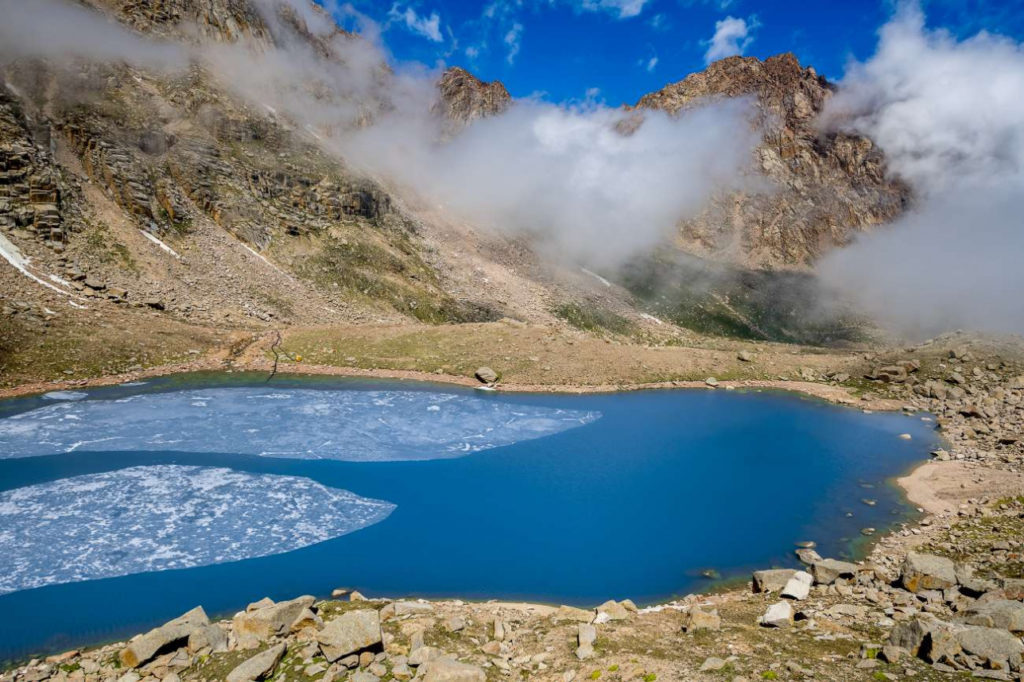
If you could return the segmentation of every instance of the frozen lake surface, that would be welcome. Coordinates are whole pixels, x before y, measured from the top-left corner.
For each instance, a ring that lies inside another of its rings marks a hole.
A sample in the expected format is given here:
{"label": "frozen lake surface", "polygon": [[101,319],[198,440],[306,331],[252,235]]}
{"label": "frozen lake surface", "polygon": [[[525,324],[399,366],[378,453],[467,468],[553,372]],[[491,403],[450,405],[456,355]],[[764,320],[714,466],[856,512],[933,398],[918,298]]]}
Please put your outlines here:
{"label": "frozen lake surface", "polygon": [[229,614],[264,595],[277,599],[353,586],[368,595],[522,599],[589,606],[612,597],[649,603],[710,586],[700,573],[712,568],[727,579],[767,566],[794,565],[794,543],[814,539],[823,555],[851,556],[865,526],[884,530],[911,512],[889,481],[923,459],[937,440],[929,423],[903,414],[865,414],[785,393],[682,390],[593,395],[509,395],[406,382],[280,377],[267,386],[262,375],[210,374],[163,378],[137,384],[0,401],[0,613],[0,660],[132,635],[201,603],[211,613]]}

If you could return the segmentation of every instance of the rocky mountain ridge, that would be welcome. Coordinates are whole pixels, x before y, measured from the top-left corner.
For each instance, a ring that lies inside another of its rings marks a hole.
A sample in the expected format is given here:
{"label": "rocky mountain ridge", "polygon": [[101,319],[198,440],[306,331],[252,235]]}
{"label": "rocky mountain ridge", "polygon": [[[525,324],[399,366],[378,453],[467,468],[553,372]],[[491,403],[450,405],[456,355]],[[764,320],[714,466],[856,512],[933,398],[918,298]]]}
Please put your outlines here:
{"label": "rocky mountain ridge", "polygon": [[809,67],[803,68],[791,53],[760,60],[752,57],[730,57],[711,64],[707,69],[639,99],[636,110],[657,109],[674,114],[712,99],[750,97],[756,102],[756,125],[764,132],[754,168],[773,182],[773,189],[737,193],[716,198],[698,218],[680,225],[684,248],[703,256],[758,267],[781,267],[809,265],[829,250],[847,244],[858,232],[867,231],[892,220],[905,210],[912,196],[906,184],[888,175],[883,152],[867,137],[820,130],[817,120],[835,87]]}

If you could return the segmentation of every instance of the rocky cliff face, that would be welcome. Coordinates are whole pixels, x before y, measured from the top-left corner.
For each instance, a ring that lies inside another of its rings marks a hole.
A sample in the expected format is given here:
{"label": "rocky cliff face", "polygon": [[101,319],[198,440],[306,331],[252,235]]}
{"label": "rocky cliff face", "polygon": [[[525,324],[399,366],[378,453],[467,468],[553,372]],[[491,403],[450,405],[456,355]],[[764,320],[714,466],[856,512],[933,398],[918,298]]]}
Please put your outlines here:
{"label": "rocky cliff face", "polygon": [[446,118],[461,127],[477,119],[502,113],[511,105],[512,99],[505,87],[500,81],[484,82],[460,67],[453,67],[445,71],[438,84],[440,98],[438,107]]}
{"label": "rocky cliff face", "polygon": [[910,198],[908,186],[887,176],[884,154],[866,137],[821,131],[814,124],[834,88],[811,68],[803,68],[792,54],[784,54],[761,61],[755,58],[731,57],[712,64],[705,70],[643,97],[637,104],[638,109],[660,109],[673,114],[715,98],[751,97],[756,101],[757,122],[764,132],[753,166],[776,184],[772,190],[740,193],[720,197],[696,219],[680,225],[684,248],[700,255],[756,267],[780,267],[808,265],[830,248],[847,244],[854,235],[890,220],[904,210]]}

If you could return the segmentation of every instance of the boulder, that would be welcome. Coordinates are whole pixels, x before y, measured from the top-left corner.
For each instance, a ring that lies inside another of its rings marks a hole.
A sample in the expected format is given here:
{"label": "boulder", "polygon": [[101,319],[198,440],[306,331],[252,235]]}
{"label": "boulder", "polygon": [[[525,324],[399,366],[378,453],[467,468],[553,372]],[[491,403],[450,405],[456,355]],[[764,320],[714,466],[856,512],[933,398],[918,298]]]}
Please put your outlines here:
{"label": "boulder", "polygon": [[859,569],[859,565],[834,559],[825,559],[815,562],[811,567],[811,571],[815,583],[828,585],[833,583],[837,578],[851,578],[855,576]]}
{"label": "boulder", "polygon": [[968,626],[955,632],[955,639],[963,650],[983,660],[988,667],[1001,667],[1000,664],[1008,664],[1011,669],[1019,670],[1024,652],[1024,645],[1019,638],[1007,631],[1002,629],[974,626]]}
{"label": "boulder", "polygon": [[737,353],[737,359],[743,362],[753,362],[754,358],[750,352],[742,350]]}
{"label": "boulder", "polygon": [[797,571],[787,582],[781,593],[781,597],[802,600],[807,598],[814,580],[811,574],[803,571]]}
{"label": "boulder", "polygon": [[795,575],[797,571],[793,569],[767,569],[753,572],[753,588],[754,592],[777,592],[782,590],[790,579]]}
{"label": "boulder", "polygon": [[286,651],[286,644],[282,642],[250,658],[232,670],[226,677],[226,682],[252,682],[263,679],[271,675]]}
{"label": "boulder", "polygon": [[585,623],[591,622],[594,617],[594,612],[570,606],[562,605],[552,613],[551,618],[554,620],[567,620]]}
{"label": "boulder", "polygon": [[485,366],[476,369],[475,376],[480,382],[488,384],[495,383],[499,378],[497,373],[489,367]]}
{"label": "boulder", "polygon": [[982,599],[973,603],[958,616],[957,622],[977,626],[1003,629],[1018,634],[1024,634],[1024,603],[1006,599]]}
{"label": "boulder", "polygon": [[253,648],[275,636],[289,634],[292,626],[303,612],[313,605],[315,598],[311,596],[303,596],[295,599],[257,608],[236,615],[233,620],[233,630],[241,648]]}
{"label": "boulder", "polygon": [[906,650],[912,655],[934,664],[950,660],[959,653],[961,648],[955,637],[951,626],[932,615],[926,613],[920,614],[911,620],[898,623],[890,633],[889,643],[893,646]]}
{"label": "boulder", "polygon": [[228,636],[224,629],[215,624],[209,624],[195,629],[189,634],[187,642],[188,649],[190,653],[195,653],[207,650],[210,652],[222,652],[227,650],[228,646]]}
{"label": "boulder", "polygon": [[688,633],[703,630],[718,631],[721,627],[721,620],[717,610],[705,610],[698,606],[692,606],[683,617],[682,627],[683,631]]}
{"label": "boulder", "polygon": [[813,566],[815,563],[824,560],[814,548],[801,548],[794,551],[800,562],[808,566]]}
{"label": "boulder", "polygon": [[450,658],[439,658],[426,664],[418,671],[417,678],[423,682],[486,682],[486,672],[481,668],[474,665],[459,662]]}
{"label": "boulder", "polygon": [[933,555],[909,552],[906,557],[902,568],[900,580],[903,587],[909,591],[916,593],[921,590],[943,590],[957,586],[955,563],[950,559]]}
{"label": "boulder", "polygon": [[597,607],[596,610],[598,617],[602,622],[609,621],[624,620],[628,618],[629,614],[628,610],[621,604],[613,600],[609,600]]}
{"label": "boulder", "polygon": [[343,657],[383,643],[379,614],[375,609],[361,609],[348,612],[328,622],[316,636],[321,650],[328,661],[333,662]]}
{"label": "boulder", "polygon": [[792,624],[794,615],[793,610],[788,602],[783,601],[770,606],[759,621],[760,625],[767,627],[788,627]]}
{"label": "boulder", "polygon": [[578,646],[576,650],[576,655],[581,661],[594,656],[594,651],[593,645],[596,640],[596,629],[593,625],[580,623],[578,627]]}
{"label": "boulder", "polygon": [[444,657],[444,653],[441,649],[431,646],[424,645],[414,648],[407,659],[410,666],[420,666],[430,661]]}
{"label": "boulder", "polygon": [[179,617],[132,640],[119,654],[119,659],[123,667],[134,668],[139,666],[153,658],[159,651],[176,643],[185,644],[190,634],[198,628],[209,625],[209,620],[202,607],[196,607]]}

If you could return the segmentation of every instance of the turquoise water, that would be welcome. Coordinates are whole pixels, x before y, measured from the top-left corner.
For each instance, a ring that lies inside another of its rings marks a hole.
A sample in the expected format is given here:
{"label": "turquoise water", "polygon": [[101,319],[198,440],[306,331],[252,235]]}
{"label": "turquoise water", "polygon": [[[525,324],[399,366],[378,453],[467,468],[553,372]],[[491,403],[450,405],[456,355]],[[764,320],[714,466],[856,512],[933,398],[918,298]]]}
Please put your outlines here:
{"label": "turquoise water", "polygon": [[793,543],[814,539],[823,555],[849,556],[864,527],[887,528],[910,512],[889,480],[923,459],[938,439],[927,421],[898,414],[868,414],[781,392],[674,390],[592,395],[508,395],[410,382],[280,377],[267,386],[262,375],[211,374],[162,378],[147,383],[0,402],[0,614],[0,660],[128,636],[201,604],[211,613],[228,614],[263,596],[325,595],[338,586],[353,587],[369,595],[520,599],[590,606],[611,597],[649,603],[709,587],[701,572],[712,568],[727,579],[760,567],[794,565]]}

